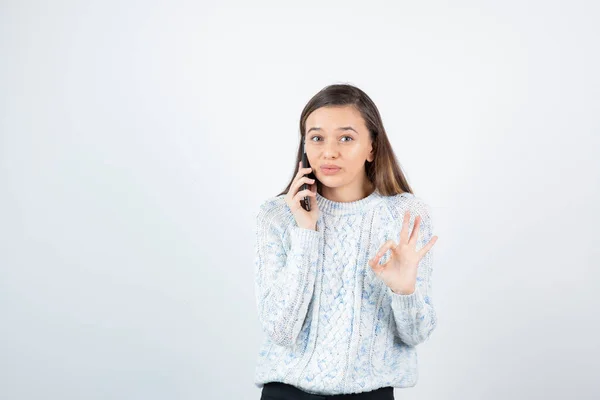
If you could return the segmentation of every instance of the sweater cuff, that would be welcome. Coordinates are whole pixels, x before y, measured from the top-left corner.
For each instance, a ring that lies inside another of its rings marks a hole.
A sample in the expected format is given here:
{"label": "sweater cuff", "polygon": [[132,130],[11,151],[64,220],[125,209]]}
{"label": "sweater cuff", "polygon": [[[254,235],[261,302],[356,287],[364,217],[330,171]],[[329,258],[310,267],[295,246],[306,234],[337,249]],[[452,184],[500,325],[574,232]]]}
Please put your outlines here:
{"label": "sweater cuff", "polygon": [[310,229],[303,228],[296,226],[291,226],[291,236],[295,239],[297,239],[303,242],[310,242],[321,237],[323,235],[322,232]]}
{"label": "sweater cuff", "polygon": [[318,250],[323,233],[318,231],[303,228],[296,226],[292,226],[290,232],[290,236],[293,252],[295,254],[303,255],[304,254],[310,254],[310,261],[315,261],[319,257]]}
{"label": "sweater cuff", "polygon": [[386,286],[388,294],[391,296],[392,305],[402,309],[419,309],[425,306],[425,302],[421,293],[417,285],[413,293],[404,295],[400,294],[394,293],[389,286]]}

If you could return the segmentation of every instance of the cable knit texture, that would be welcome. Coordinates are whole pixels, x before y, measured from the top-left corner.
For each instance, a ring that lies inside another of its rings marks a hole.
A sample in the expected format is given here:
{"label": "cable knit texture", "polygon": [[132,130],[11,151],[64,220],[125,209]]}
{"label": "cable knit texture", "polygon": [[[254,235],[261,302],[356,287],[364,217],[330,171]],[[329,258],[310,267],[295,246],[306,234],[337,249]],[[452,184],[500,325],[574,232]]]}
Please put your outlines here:
{"label": "cable knit texture", "polygon": [[[416,249],[421,249],[432,237],[431,211],[424,201],[409,192],[387,197],[375,191],[363,199],[351,202],[336,202],[316,194],[320,213],[316,231],[302,228],[298,226],[282,195],[270,198],[261,205],[256,217],[256,234],[254,267],[256,304],[260,323],[265,335],[259,351],[254,384],[261,389],[266,382],[278,381],[293,385],[309,393],[321,395],[349,394],[370,391],[384,386],[409,387],[416,385],[418,378],[416,346],[429,338],[436,325],[436,316],[431,297],[432,248],[419,262],[415,292],[407,295],[396,294],[373,272],[368,262],[388,239],[398,242],[405,211],[410,210],[410,236],[416,215],[422,218]],[[380,260],[381,265],[389,260],[390,250]]]}

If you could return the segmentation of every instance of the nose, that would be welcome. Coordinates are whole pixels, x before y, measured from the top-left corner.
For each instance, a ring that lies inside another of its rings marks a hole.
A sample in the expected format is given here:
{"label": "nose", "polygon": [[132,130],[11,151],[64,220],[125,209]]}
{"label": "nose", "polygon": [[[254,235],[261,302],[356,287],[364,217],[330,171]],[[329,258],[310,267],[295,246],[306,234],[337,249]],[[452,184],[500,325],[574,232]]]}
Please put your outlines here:
{"label": "nose", "polygon": [[324,158],[337,158],[337,156],[339,152],[337,146],[339,145],[336,143],[331,143],[333,144],[328,144],[324,146],[323,154]]}

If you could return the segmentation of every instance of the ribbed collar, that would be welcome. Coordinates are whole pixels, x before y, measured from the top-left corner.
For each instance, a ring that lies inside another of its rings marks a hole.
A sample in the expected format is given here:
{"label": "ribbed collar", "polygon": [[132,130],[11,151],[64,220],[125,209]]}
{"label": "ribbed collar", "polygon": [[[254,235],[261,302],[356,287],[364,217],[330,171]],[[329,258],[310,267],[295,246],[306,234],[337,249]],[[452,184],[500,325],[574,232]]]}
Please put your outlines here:
{"label": "ribbed collar", "polygon": [[350,202],[338,202],[327,199],[317,192],[316,194],[318,206],[320,211],[326,214],[333,215],[340,215],[359,214],[369,209],[380,201],[383,196],[376,190],[375,190],[366,197],[362,199]]}

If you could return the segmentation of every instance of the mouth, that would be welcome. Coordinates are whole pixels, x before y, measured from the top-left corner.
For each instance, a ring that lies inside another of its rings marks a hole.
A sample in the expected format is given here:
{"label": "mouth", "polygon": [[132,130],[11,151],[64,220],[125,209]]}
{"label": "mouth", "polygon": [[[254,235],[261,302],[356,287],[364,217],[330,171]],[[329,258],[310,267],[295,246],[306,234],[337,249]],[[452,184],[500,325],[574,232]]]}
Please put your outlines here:
{"label": "mouth", "polygon": [[342,169],[338,167],[330,167],[322,166],[320,169],[325,175],[329,175],[334,174],[340,171]]}

